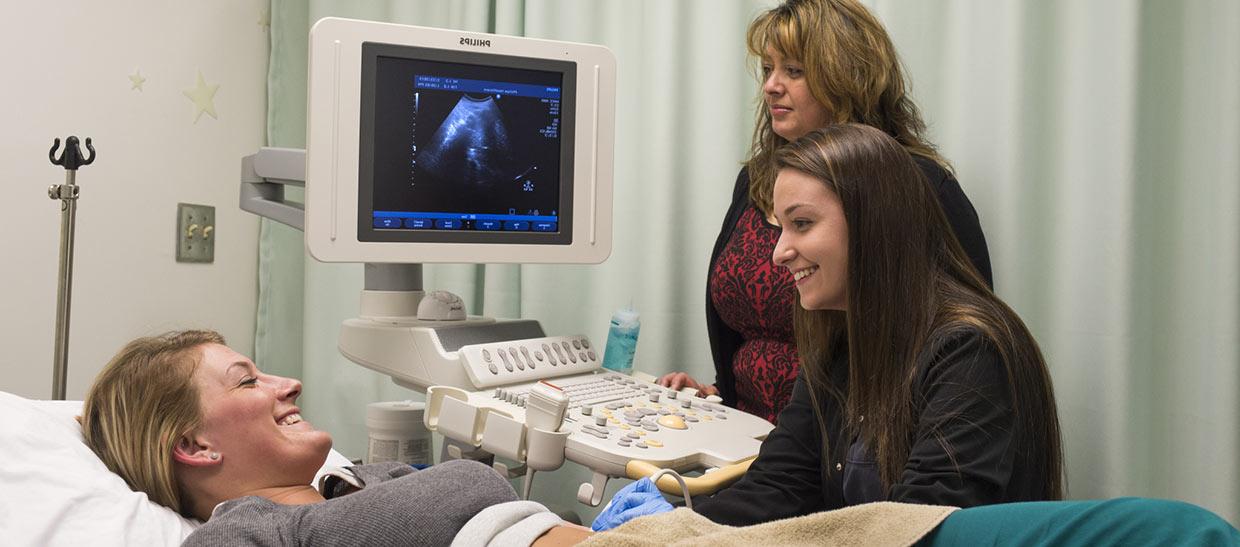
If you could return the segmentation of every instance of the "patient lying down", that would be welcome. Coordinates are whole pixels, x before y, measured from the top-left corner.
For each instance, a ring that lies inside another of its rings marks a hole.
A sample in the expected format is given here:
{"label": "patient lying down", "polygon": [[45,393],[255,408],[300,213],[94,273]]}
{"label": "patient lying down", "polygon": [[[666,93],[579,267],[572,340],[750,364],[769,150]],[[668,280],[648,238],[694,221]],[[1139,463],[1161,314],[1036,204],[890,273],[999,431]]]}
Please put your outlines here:
{"label": "patient lying down", "polygon": [[[499,538],[505,545],[572,543],[586,536],[590,530],[565,523],[537,503],[520,501],[508,482],[491,468],[473,461],[449,461],[419,472],[404,464],[386,463],[357,466],[326,482],[322,493],[309,484],[331,450],[331,436],[303,420],[295,403],[303,388],[298,380],[264,374],[247,358],[230,349],[219,334],[208,331],[183,331],[135,340],[124,347],[101,372],[85,398],[81,420],[85,441],[110,469],[151,500],[206,522],[183,545],[402,545],[483,544]],[[486,508],[489,518],[470,521]]]}

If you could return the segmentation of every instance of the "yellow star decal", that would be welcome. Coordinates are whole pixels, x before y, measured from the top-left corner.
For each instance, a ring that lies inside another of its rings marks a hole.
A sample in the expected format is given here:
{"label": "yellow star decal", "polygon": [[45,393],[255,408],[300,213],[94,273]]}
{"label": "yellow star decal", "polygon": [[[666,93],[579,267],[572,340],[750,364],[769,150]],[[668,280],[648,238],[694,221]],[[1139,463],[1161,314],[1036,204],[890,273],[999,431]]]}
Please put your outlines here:
{"label": "yellow star decal", "polygon": [[131,90],[143,91],[143,85],[146,80],[147,79],[140,74],[140,70],[136,70],[135,73],[128,76],[131,82]]}
{"label": "yellow star decal", "polygon": [[220,84],[208,85],[200,71],[198,71],[197,78],[197,83],[195,87],[183,90],[183,94],[194,103],[196,109],[194,123],[196,124],[204,112],[209,115],[214,119],[218,119],[217,115],[214,108],[213,98]]}

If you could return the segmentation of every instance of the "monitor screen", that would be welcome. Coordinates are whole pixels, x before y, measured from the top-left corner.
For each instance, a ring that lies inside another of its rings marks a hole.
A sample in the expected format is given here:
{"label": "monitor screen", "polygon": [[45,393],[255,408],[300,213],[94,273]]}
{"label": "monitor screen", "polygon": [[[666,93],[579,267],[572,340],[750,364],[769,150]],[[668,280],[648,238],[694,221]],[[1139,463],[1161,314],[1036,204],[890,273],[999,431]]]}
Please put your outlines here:
{"label": "monitor screen", "polygon": [[569,244],[572,240],[572,177],[575,64],[569,62],[371,43],[362,44],[362,119],[359,176],[359,239],[363,241],[434,241]]}
{"label": "monitor screen", "polygon": [[312,257],[327,262],[413,263],[599,263],[610,254],[612,240],[612,185],[616,68],[614,55],[604,46],[325,17],[316,22],[310,33],[306,152],[305,243]]}

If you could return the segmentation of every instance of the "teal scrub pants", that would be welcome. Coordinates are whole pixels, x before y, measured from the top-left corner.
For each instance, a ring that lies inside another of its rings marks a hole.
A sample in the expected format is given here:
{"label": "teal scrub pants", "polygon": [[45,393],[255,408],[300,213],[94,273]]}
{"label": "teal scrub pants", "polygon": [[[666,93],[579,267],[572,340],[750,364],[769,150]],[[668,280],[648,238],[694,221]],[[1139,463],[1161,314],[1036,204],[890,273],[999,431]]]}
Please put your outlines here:
{"label": "teal scrub pants", "polygon": [[1141,498],[1119,498],[1107,500],[1009,503],[962,509],[951,514],[933,531],[918,543],[918,547],[1007,545],[1018,546],[1122,546],[1129,547],[1152,546],[1240,546],[1240,532],[1214,513],[1192,504],[1176,501]]}

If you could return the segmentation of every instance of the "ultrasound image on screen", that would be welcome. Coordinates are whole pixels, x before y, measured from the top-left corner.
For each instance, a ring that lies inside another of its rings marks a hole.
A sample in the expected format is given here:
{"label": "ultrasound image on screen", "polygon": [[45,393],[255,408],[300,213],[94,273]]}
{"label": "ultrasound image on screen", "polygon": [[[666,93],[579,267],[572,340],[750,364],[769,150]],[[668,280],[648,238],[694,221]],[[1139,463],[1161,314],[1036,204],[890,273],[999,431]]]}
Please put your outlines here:
{"label": "ultrasound image on screen", "polygon": [[397,58],[380,57],[377,61],[376,82],[373,204],[374,228],[471,230],[556,231],[561,198],[561,73]]}
{"label": "ultrasound image on screen", "polygon": [[477,98],[464,94],[444,121],[433,134],[429,142],[416,153],[415,186],[419,177],[416,173],[419,169],[425,177],[434,177],[450,183],[453,178],[466,186],[471,186],[484,193],[500,191],[504,183],[521,179],[517,171],[523,171],[513,153],[508,131],[495,99],[490,96]]}
{"label": "ultrasound image on screen", "polygon": [[[552,211],[558,191],[558,174],[555,169],[558,158],[557,141],[536,133],[543,127],[530,128],[530,122],[546,125],[545,120],[525,120],[519,113],[505,114],[500,104],[516,103],[522,99],[467,94],[460,95],[453,108],[427,139],[415,134],[416,151],[411,181],[414,191],[447,190],[448,195],[432,200],[447,205],[457,202],[456,210],[479,212],[489,204],[491,213],[505,213],[514,208],[527,215],[530,210]],[[538,141],[521,143],[513,137],[514,132]],[[429,105],[418,113],[423,120],[433,113]],[[423,132],[429,125],[420,120],[417,129]]]}

